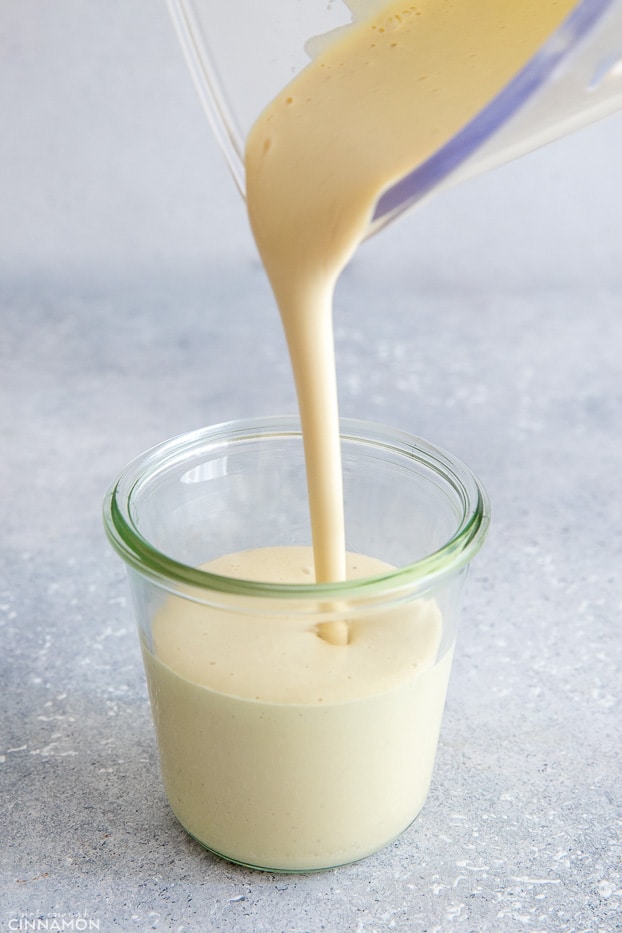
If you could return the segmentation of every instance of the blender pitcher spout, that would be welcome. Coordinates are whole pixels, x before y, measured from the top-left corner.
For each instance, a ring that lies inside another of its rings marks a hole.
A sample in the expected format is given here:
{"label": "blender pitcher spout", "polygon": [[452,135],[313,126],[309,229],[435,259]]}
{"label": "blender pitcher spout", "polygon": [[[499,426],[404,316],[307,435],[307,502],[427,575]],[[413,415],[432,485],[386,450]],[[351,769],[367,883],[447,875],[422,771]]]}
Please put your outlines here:
{"label": "blender pitcher spout", "polygon": [[[472,119],[432,154],[383,193],[377,203],[369,233],[374,232],[433,192],[489,170],[622,108],[622,0],[579,0],[558,28],[520,70]],[[209,0],[166,0],[189,67],[207,115],[241,193],[245,197],[244,154],[246,136],[262,109],[310,62],[307,50],[311,38],[339,31],[351,24],[351,13],[346,3],[319,4],[308,0],[294,5],[280,0],[238,0],[233,17],[230,6]],[[389,0],[365,2],[365,10],[381,9]]]}

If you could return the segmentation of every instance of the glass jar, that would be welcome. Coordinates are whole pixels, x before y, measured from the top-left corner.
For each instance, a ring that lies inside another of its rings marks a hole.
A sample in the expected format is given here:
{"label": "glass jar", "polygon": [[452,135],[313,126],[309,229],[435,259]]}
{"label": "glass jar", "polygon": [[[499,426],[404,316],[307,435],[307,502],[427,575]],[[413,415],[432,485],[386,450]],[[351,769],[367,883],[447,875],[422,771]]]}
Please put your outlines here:
{"label": "glass jar", "polygon": [[[185,829],[206,848],[232,861],[257,868],[287,872],[323,869],[366,857],[398,836],[419,814],[429,788],[456,635],[463,585],[468,565],[482,544],[490,521],[486,494],[472,473],[458,460],[421,440],[395,430],[361,422],[343,421],[341,433],[347,549],[355,579],[333,584],[314,584],[301,430],[295,418],[277,417],[221,424],[170,440],[140,456],[124,470],[104,500],[105,527],[112,545],[127,564],[152,705],[165,789],[172,808]],[[245,579],[244,555],[259,550],[273,567],[284,568],[285,583]],[[327,624],[347,633],[342,645],[321,637]]]}

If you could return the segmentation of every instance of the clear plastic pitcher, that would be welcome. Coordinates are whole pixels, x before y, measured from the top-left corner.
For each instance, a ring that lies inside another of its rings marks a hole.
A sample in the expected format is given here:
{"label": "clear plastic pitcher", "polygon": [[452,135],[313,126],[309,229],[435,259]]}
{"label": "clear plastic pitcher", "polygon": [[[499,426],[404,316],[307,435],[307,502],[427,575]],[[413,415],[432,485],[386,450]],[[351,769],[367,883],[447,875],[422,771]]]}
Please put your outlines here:
{"label": "clear plastic pitcher", "polygon": [[[492,168],[606,115],[622,107],[622,0],[580,0],[560,27],[521,70],[482,111],[441,148],[383,195],[376,205],[373,230],[383,225],[432,191]],[[230,4],[208,0],[167,0],[185,55],[206,112],[242,195],[245,190],[243,159],[246,134],[261,111],[311,59],[306,50],[311,39],[349,24],[352,15],[344,2],[308,0],[295,3],[278,0],[238,0],[233,10]],[[382,7],[382,0],[368,3],[369,8]]]}

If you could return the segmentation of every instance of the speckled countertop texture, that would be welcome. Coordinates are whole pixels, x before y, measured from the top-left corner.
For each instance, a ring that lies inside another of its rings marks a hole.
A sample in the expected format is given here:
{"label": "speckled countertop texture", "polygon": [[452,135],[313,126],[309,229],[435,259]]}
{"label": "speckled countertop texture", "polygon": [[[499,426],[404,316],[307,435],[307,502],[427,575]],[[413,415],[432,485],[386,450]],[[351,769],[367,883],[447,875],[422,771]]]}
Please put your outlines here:
{"label": "speckled countertop texture", "polygon": [[342,413],[404,428],[447,448],[468,462],[488,488],[494,512],[490,536],[472,567],[430,798],[417,822],[386,850],[358,864],[315,875],[260,874],[227,864],[202,850],[179,827],[164,798],[137,638],[122,565],[104,539],[99,509],[107,484],[131,457],[168,436],[233,417],[293,411],[294,397],[280,325],[247,228],[242,204],[200,111],[163,7],[148,0],[104,2],[5,0],[0,10],[0,97],[4,128],[0,138],[0,633],[0,930],[59,929],[214,931],[221,933],[372,933],[384,931],[503,933],[612,933],[622,930],[621,687],[622,531],[622,193],[619,180],[622,122],[619,115],[486,176],[439,195],[365,245],[339,285],[335,323]]}

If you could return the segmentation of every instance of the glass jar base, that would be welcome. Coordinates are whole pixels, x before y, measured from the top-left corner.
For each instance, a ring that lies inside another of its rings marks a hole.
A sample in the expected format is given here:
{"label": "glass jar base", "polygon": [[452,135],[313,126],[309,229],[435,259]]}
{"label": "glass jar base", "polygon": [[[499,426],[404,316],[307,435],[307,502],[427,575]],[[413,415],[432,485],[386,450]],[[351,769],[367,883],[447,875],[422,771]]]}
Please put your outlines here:
{"label": "glass jar base", "polygon": [[182,824],[182,828],[202,849],[225,862],[245,868],[266,873],[281,874],[313,874],[333,870],[360,862],[380,852],[389,846],[402,836],[416,821],[420,814],[421,810],[407,826],[381,844],[371,848],[361,854],[351,857],[347,857],[333,861],[327,859],[325,864],[317,865],[283,866],[275,865],[263,865],[257,864],[253,861],[234,857],[204,843]]}

